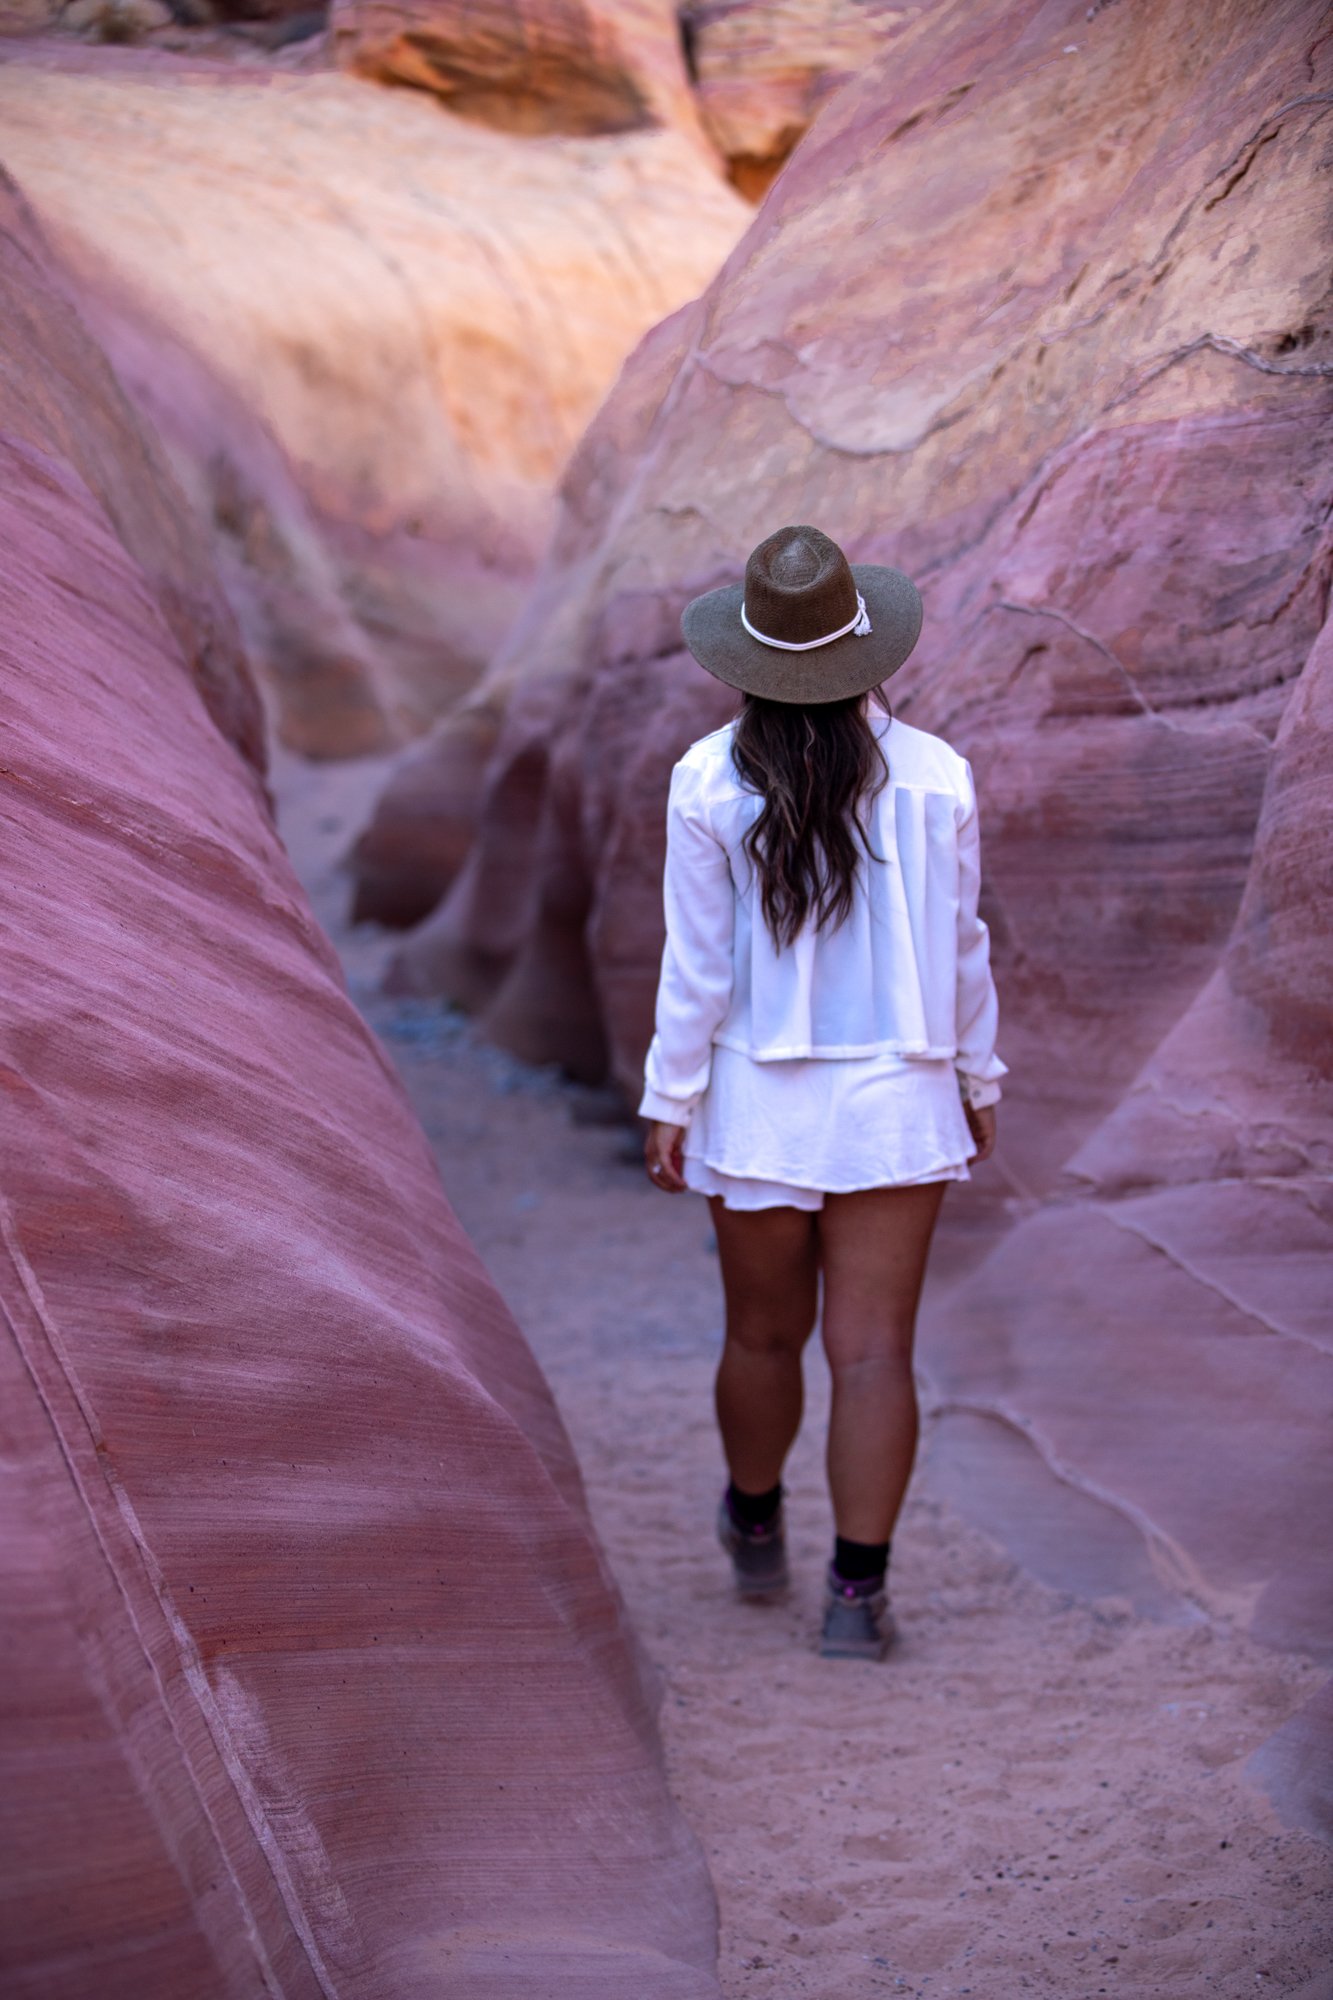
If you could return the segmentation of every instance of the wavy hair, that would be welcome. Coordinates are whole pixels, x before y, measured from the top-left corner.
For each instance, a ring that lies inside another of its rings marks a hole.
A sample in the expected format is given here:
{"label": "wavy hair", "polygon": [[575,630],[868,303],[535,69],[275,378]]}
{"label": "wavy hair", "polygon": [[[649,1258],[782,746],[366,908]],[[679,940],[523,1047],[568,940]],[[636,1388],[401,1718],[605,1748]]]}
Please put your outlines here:
{"label": "wavy hair", "polygon": [[[765,803],[742,843],[759,879],[762,914],[778,948],[790,945],[807,921],[836,928],[852,911],[856,873],[863,851],[873,858],[867,818],[870,804],[889,779],[888,764],[868,718],[866,696],[807,706],[745,694],[735,730],[732,757],[743,786],[760,795]],[[886,714],[892,711],[881,686],[869,692]]]}

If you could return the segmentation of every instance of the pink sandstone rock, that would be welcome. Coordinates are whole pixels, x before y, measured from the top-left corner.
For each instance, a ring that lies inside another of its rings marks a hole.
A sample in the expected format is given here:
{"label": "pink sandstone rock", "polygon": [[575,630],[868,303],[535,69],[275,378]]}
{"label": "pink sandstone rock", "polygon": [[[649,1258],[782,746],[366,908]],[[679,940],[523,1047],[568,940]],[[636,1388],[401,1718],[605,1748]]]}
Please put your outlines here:
{"label": "pink sandstone rock", "polygon": [[335,75],[51,43],[11,45],[0,68],[0,113],[7,159],[68,267],[121,379],[167,443],[174,467],[209,535],[284,742],[311,755],[350,755],[410,739],[470,686],[516,611],[549,529],[554,484],[572,447],[640,333],[702,287],[740,231],[746,212],[696,143],[669,129],[601,139],[516,139],[449,116],[424,96]]}
{"label": "pink sandstone rock", "polygon": [[[29,301],[0,386],[0,539],[6,575],[0,682],[6,955],[0,994],[0,1564],[7,1623],[0,1764],[0,1984],[13,2000],[320,2000],[715,1998],[713,1901],[696,1847],[670,1804],[630,1634],[589,1525],[577,1470],[544,1380],[446,1204],[430,1150],[393,1070],[354,1008],[257,793],[254,771],[216,728],[159,601],[162,569],[142,526],[182,509],[92,345],[42,275],[32,241],[7,218],[0,254],[7,295]],[[61,434],[76,391],[78,434]]]}
{"label": "pink sandstone rock", "polygon": [[[958,1450],[954,1489],[984,1503],[993,1524],[1022,1545],[1033,1513],[1052,1504],[1044,1471],[1087,1493],[1116,1496],[1145,1540],[1155,1581],[1281,1646],[1333,1657],[1333,1454],[1333,1317],[1329,1309],[1333,1245],[1333,830],[1326,801],[1333,748],[1333,623],[1326,624],[1288,702],[1277,737],[1239,916],[1218,965],[1099,1129],[1074,1154],[1054,1188],[931,1318],[929,1362],[945,1396],[944,1448]],[[1122,1561],[1080,1569],[1080,1550],[1065,1550],[1059,1581],[1123,1589]],[[1018,1437],[1033,1461],[1021,1477],[993,1477],[996,1427]],[[951,1437],[951,1408],[990,1419],[991,1435]]]}
{"label": "pink sandstone rock", "polygon": [[[739,573],[748,549],[779,522],[814,520],[861,558],[897,561],[922,582],[926,632],[890,692],[904,718],[942,732],[974,761],[982,800],[986,888],[1011,1074],[1000,1160],[954,1208],[949,1252],[960,1275],[1023,1221],[970,1282],[971,1335],[940,1336],[953,1401],[989,1402],[1014,1357],[1014,1422],[1038,1424],[1037,1378],[1067,1410],[1055,1461],[1114,1500],[1142,1562],[1142,1528],[1204,1599],[1237,1606],[1274,1637],[1319,1628],[1310,1579],[1327,1523],[1312,1516],[1314,1472],[1278,1473],[1287,1414],[1299,1460],[1328,1365],[1310,1340],[1308,1300],[1290,1340],[1229,1317],[1221,1283],[1181,1277],[1198,1342],[1168,1348],[1158,1312],[1170,1264],[1119,1208],[1094,1222],[1099,1257],[1062,1251],[1072,1173],[1124,1132],[1134,1183],[1182,1216],[1179,1261],[1212,1271],[1237,1201],[1280,1293],[1299,1303],[1324,1234],[1298,1186],[1328,1131],[1317,1092],[1291,1099],[1291,1142],[1268,1166],[1292,1187],[1229,1190],[1238,1028],[1209,1029],[1203,1046],[1225,1114],[1218,1136],[1184,1113],[1155,1138],[1140,1126],[1156,1071],[1215,1016],[1208,995],[1254,979],[1273,1003],[1247,1060],[1250,1093],[1288,1073],[1281,1040],[1320,1014],[1320,852],[1297,820],[1254,846],[1261,808],[1276,813],[1273,740],[1325,619],[1333,494],[1333,349],[1327,317],[1328,211],[1322,188],[1333,116],[1333,47],[1316,4],[1167,6],[1150,37],[1128,9],[996,0],[936,7],[899,35],[881,65],[826,106],[710,291],[644,342],[570,465],[553,550],[528,606],[469,706],[504,715],[469,858],[439,910],[398,953],[395,984],[459,995],[513,1048],[594,1076],[603,1064],[634,1099],[658,965],[663,802],[672,759],[729,711],[729,697],[681,651],[678,613],[690,595]],[[1243,896],[1281,873],[1281,912],[1231,937]],[[988,1286],[1004,1279],[992,1354],[980,1318]],[[1095,1292],[1100,1332],[1080,1345],[1084,1274]],[[1236,1294],[1274,1316],[1248,1269]]]}
{"label": "pink sandstone rock", "polygon": [[411,84],[436,94],[457,114],[508,132],[598,135],[673,123],[699,136],[672,0],[334,0],[331,12],[335,52],[343,67],[386,81]]}

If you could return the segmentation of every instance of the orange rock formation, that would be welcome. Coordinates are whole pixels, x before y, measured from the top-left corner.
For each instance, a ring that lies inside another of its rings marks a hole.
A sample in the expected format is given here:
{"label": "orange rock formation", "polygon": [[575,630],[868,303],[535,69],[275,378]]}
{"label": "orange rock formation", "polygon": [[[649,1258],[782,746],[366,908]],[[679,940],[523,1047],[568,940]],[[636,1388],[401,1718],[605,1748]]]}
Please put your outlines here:
{"label": "orange rock formation", "polygon": [[416,85],[437,95],[456,113],[507,132],[598,135],[674,123],[697,131],[674,6],[667,0],[333,0],[332,17],[336,53],[345,67],[385,80]]}
{"label": "orange rock formation", "polygon": [[884,56],[893,39],[926,10],[922,0],[687,0],[680,12],[700,114],[706,133],[728,161],[734,183],[748,198],[760,199],[831,92]]}

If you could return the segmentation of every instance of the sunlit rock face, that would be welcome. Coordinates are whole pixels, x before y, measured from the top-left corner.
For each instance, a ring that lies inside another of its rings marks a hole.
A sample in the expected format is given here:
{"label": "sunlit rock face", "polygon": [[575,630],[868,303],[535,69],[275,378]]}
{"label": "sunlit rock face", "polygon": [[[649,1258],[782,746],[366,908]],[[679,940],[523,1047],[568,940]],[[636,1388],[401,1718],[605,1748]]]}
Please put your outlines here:
{"label": "sunlit rock face", "polygon": [[742,193],[755,200],[762,196],[823,103],[835,89],[883,57],[898,34],[926,10],[925,0],[687,0],[680,15],[704,130],[729,163],[732,178]]}
{"label": "sunlit rock face", "polygon": [[13,43],[0,72],[5,156],[72,272],[119,376],[165,440],[196,514],[209,526],[220,570],[287,744],[313,755],[355,754],[411,738],[470,686],[518,607],[549,529],[555,483],[576,440],[639,334],[703,287],[742,228],[746,210],[696,143],[669,129],[595,139],[513,138],[451,116],[424,96],[335,75],[210,64],[156,53]]}
{"label": "sunlit rock face", "polygon": [[0,373],[0,428],[13,450],[31,450],[34,464],[52,459],[68,467],[106,517],[140,574],[218,729],[260,775],[265,769],[263,713],[234,618],[212,570],[205,537],[184,507],[157,441],[144,429],[103,356],[91,341],[20,192],[0,168],[0,326],[4,328]]}
{"label": "sunlit rock face", "polygon": [[652,1722],[620,1610],[590,1531],[577,1472],[543,1379],[448,1208],[427,1142],[386,1059],[354,1008],[262,803],[254,768],[212,719],[245,712],[244,685],[195,673],[163,587],[175,560],[166,526],[184,507],[11,212],[0,237],[8,348],[0,395],[5,976],[0,985],[0,1578],[6,1624],[0,1811],[5,1993],[31,2000],[484,1998],[715,2000],[712,1902],[700,1858],[666,1797]]}
{"label": "sunlit rock face", "polygon": [[695,124],[675,9],[670,0],[334,0],[331,16],[336,56],[345,67],[386,80],[414,85],[435,93],[456,113],[508,132],[601,135],[668,123]]}
{"label": "sunlit rock face", "polygon": [[[1243,1074],[1274,1078],[1318,988],[1313,888],[1325,863],[1290,830],[1254,847],[1279,728],[1325,620],[1333,483],[1333,350],[1328,321],[1333,52],[1318,5],[1166,7],[1150,36],[1127,8],[995,3],[936,7],[898,35],[881,65],[824,109],[711,290],[644,342],[571,464],[551,559],[477,700],[504,714],[472,850],[446,901],[398,954],[399,984],[460,995],[514,1048],[637,1088],[658,968],[663,811],[670,764],[691,739],[727,717],[731,698],[682,652],[678,615],[692,594],[740,574],[748,549],[782,522],[814,521],[861,559],[896,561],[921,582],[927,611],[921,647],[889,687],[903,718],[944,734],[972,760],[980,788],[986,885],[1009,1066],[1001,1159],[956,1206],[955,1253],[975,1262],[1016,1217],[1058,1239],[1070,1187],[1061,1170],[1129,1148],[1117,1175],[1154,1189],[1183,1173],[1221,1229],[1230,1140],[1192,1151],[1184,1112],[1156,1140],[1143,1120],[1159,1064],[1177,1064],[1205,1019],[1220,1068],[1240,1028],[1220,1028],[1211,993],[1262,987],[1269,1028],[1254,1029]],[[1197,1495],[1170,1531],[1221,1589],[1258,1573],[1257,1535],[1276,1575],[1315,1532],[1292,1482],[1261,1508],[1229,1422],[1239,1414],[1274,1451],[1286,1405],[1218,1387],[1197,1354],[1172,1378],[1189,1445],[1163,1424],[1140,1450],[1182,1454],[1180,1480]],[[1077,1257],[1042,1305],[1016,1246],[1002,1343],[1100,1423],[1147,1344],[1169,1340],[1150,1295],[1114,1278],[1157,1256],[1127,1227],[1128,1209],[1085,1270],[1117,1339],[1075,1353],[1083,1279]],[[1154,1505],[1129,1431],[1107,1432],[1096,1477],[1134,1507]],[[1294,1191],[1267,1246],[1280,1285],[1299,1268],[1311,1215]],[[1314,1091],[1290,1100],[1292,1147],[1271,1170],[1293,1175],[1326,1126]],[[955,1346],[950,1383],[990,1381],[976,1318]],[[1302,1334],[1280,1348],[1300,1400],[1325,1364]],[[1238,1512],[1247,1511],[1245,1568],[1222,1550]],[[1224,1133],[1241,1117],[1219,1073]],[[1072,1424],[1064,1442],[1076,1466],[1085,1436]],[[1246,1364],[1263,1374],[1254,1324]]]}

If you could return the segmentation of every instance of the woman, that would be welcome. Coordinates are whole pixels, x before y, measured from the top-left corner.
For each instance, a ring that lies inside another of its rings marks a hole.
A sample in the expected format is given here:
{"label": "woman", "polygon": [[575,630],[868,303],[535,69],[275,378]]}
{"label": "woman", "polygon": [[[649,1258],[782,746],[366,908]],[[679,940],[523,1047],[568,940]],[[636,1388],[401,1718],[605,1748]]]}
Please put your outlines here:
{"label": "woman", "polygon": [[667,931],[642,1103],[648,1172],[659,1189],[707,1194],[715,1223],[727,1312],[715,1404],[730,1477],[717,1522],[741,1594],[762,1595],[786,1585],[781,1473],[802,1413],[801,1353],[814,1327],[822,1272],[822,1333],[833,1382],[826,1460],[836,1528],[819,1649],[828,1656],[883,1657],[893,1635],[886,1581],[892,1533],[912,1468],[918,1428],[911,1345],[927,1254],[946,1185],[993,1152],[1000,1076],[987,926],[978,918],[979,844],[971,767],[945,741],[891,717],[881,684],[910,655],[921,629],[921,600],[907,577],[884,565],[851,565],[827,535],[806,526],[782,528],[750,554],[743,585],[714,590],[687,606],[682,623],[688,648],[707,671],[744,694],[738,720],[693,744],[671,774],[664,887]]}

